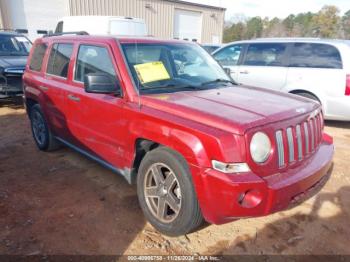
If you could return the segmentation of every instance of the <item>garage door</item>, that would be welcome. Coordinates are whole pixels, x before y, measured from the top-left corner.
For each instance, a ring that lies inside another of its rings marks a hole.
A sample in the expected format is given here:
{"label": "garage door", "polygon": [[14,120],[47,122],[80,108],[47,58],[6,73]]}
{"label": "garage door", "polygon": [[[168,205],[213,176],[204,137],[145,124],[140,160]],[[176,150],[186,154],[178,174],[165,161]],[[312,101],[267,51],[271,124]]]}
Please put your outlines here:
{"label": "garage door", "polygon": [[188,11],[187,10],[175,9],[174,26],[174,38],[185,39],[191,40],[195,39],[199,42],[201,41],[202,21],[202,17],[200,12]]}

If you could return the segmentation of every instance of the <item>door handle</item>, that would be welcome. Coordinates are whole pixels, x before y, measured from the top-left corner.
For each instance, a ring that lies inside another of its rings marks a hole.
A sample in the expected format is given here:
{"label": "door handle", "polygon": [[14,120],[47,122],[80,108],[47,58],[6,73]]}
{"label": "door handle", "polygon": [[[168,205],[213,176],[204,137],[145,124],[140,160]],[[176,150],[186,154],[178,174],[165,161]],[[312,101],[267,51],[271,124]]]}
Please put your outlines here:
{"label": "door handle", "polygon": [[43,91],[47,91],[50,89],[48,87],[44,86],[39,86],[39,90],[40,89]]}
{"label": "door handle", "polygon": [[249,71],[245,70],[246,71],[241,71],[240,74],[249,74]]}
{"label": "door handle", "polygon": [[76,102],[80,102],[80,98],[71,94],[69,94],[68,97],[69,99]]}

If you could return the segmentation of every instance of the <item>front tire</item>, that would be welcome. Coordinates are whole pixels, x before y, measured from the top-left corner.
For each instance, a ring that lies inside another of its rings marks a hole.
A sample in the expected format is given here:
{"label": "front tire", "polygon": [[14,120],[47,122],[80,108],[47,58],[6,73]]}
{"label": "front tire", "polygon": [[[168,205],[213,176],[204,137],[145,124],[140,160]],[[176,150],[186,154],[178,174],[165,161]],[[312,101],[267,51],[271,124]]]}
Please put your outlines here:
{"label": "front tire", "polygon": [[192,178],[187,163],[182,156],[170,149],[164,147],[160,147],[147,153],[141,163],[138,174],[137,181],[137,191],[140,205],[148,221],[160,232],[170,236],[177,236],[186,234],[192,232],[202,224],[204,220],[197,199],[195,191],[193,187]]}
{"label": "front tire", "polygon": [[60,146],[59,142],[55,139],[53,135],[49,129],[43,113],[39,104],[35,104],[30,110],[30,115],[31,127],[34,140],[38,148],[43,151],[52,151],[60,147]]}

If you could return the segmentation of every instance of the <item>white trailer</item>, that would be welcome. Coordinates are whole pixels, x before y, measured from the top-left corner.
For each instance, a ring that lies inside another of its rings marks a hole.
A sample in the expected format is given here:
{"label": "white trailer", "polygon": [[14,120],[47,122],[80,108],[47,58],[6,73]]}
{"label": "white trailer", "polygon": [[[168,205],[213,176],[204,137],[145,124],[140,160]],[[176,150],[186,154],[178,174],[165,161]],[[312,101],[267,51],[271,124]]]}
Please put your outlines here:
{"label": "white trailer", "polygon": [[147,28],[145,23],[143,19],[130,17],[110,16],[68,16],[62,18],[58,23],[56,27],[55,33],[69,32],[84,31],[90,34],[97,35],[120,35],[143,36],[147,36]]}

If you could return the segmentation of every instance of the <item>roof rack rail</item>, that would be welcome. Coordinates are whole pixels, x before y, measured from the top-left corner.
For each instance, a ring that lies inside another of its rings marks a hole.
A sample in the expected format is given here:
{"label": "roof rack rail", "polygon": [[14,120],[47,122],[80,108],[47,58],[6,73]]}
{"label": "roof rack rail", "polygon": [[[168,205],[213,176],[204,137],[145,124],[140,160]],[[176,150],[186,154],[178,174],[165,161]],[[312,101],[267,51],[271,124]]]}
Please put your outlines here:
{"label": "roof rack rail", "polygon": [[26,29],[15,29],[15,32],[21,34],[28,34],[28,30]]}
{"label": "roof rack rail", "polygon": [[4,28],[0,28],[0,31],[11,32],[15,32],[21,34],[28,34],[28,30],[26,29],[14,29]]}
{"label": "roof rack rail", "polygon": [[73,31],[75,32],[70,32],[54,33],[50,34],[50,33],[43,36],[44,37],[62,36],[63,35],[90,35],[85,31]]}

